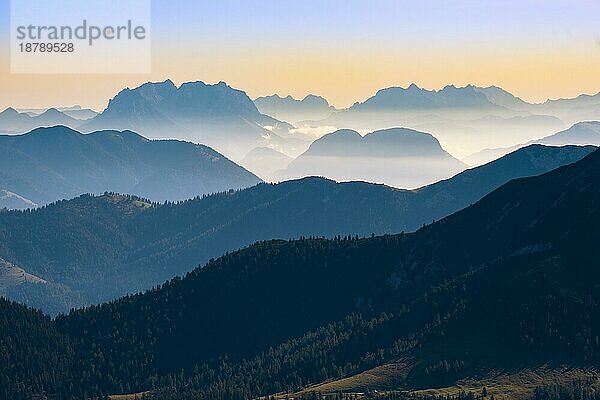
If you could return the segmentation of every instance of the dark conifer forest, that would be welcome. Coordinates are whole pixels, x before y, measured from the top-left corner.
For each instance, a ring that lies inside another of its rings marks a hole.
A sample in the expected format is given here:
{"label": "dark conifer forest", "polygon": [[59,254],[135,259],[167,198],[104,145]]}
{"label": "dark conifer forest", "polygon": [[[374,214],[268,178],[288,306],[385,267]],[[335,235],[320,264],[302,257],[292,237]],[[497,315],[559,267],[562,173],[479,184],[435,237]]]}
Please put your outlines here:
{"label": "dark conifer forest", "polygon": [[[180,278],[175,278],[144,293],[131,295],[100,305],[82,308],[52,319],[35,310],[4,300],[0,301],[0,396],[7,399],[51,398],[56,399],[103,398],[111,394],[142,393],[156,399],[247,399],[298,391],[315,384],[352,376],[390,363],[406,365],[398,388],[413,389],[447,386],[460,379],[492,369],[504,371],[547,365],[565,365],[584,368],[600,368],[600,290],[599,247],[591,245],[600,235],[600,151],[596,151],[580,161],[537,177],[512,180],[466,209],[428,225],[414,233],[359,237],[354,235],[263,241],[211,260]],[[584,390],[546,387],[535,391],[534,400],[594,400],[598,395]],[[115,237],[115,246],[127,246],[126,238]]]}

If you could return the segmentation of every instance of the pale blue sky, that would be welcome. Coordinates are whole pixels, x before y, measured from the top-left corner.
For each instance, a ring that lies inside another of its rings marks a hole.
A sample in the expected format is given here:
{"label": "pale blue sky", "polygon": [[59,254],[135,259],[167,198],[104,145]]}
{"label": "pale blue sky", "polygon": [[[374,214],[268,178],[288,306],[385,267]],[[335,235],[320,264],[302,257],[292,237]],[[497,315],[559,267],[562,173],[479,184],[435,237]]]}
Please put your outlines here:
{"label": "pale blue sky", "polygon": [[[178,0],[152,0],[153,34],[156,39],[185,39],[193,41],[221,40],[237,46],[242,42],[265,41],[272,42],[285,41],[290,44],[297,42],[305,44],[308,40],[318,40],[313,44],[333,43],[339,45],[348,40],[390,41],[408,38],[419,41],[447,41],[486,42],[492,40],[499,42],[518,40],[525,43],[552,40],[586,40],[592,42],[600,35],[600,2],[591,0],[559,1],[555,0],[483,1],[468,0],[440,1],[348,0],[314,0],[292,1],[270,0],[222,0],[218,1]],[[2,30],[2,40],[6,42],[8,34],[10,0],[0,0],[0,19]]]}
{"label": "pale blue sky", "polygon": [[[431,89],[448,84],[499,84],[529,100],[539,101],[549,97],[567,97],[583,92],[600,92],[600,78],[596,77],[600,64],[600,1],[584,0],[559,1],[555,0],[486,1],[464,0],[447,1],[335,0],[274,1],[224,0],[219,1],[177,0],[152,0],[153,69],[151,74],[139,76],[60,77],[62,102],[70,102],[93,86],[97,97],[88,99],[89,104],[102,105],[116,88],[145,81],[171,78],[177,82],[194,79],[212,82],[223,80],[246,90],[253,96],[276,93],[290,94],[300,97],[310,92],[326,95],[337,106],[344,106],[368,96],[381,86],[415,83]],[[7,75],[6,45],[9,32],[9,0],[0,0],[0,48],[3,60],[0,79],[11,79],[7,93],[14,95],[13,102],[22,103],[27,95],[13,91],[27,84],[38,89],[37,78]]]}
{"label": "pale blue sky", "polygon": [[243,0],[207,1],[157,1],[153,2],[155,33],[159,36],[168,36],[175,31],[192,35],[197,38],[201,35],[214,35],[233,40],[279,40],[304,41],[308,38],[327,42],[367,38],[381,40],[393,40],[405,35],[417,40],[463,40],[467,41],[508,40],[543,40],[547,38],[575,38],[592,40],[594,35],[600,33],[600,2],[588,0],[554,1],[550,0],[490,1],[461,0],[455,1],[331,0],[280,1],[272,0],[253,1]]}

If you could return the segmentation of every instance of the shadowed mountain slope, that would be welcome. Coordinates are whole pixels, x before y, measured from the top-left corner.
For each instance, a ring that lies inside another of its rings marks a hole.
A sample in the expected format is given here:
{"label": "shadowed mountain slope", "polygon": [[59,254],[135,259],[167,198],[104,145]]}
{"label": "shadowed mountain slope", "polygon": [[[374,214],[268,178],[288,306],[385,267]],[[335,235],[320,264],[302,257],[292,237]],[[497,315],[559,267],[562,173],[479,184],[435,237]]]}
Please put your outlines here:
{"label": "shadowed mountain slope", "polygon": [[87,195],[68,201],[62,201],[37,210],[24,212],[0,212],[0,257],[29,273],[44,279],[49,284],[37,285],[21,285],[8,293],[12,299],[22,301],[51,313],[66,311],[71,307],[111,300],[121,295],[149,288],[177,275],[186,273],[201,263],[259,240],[296,238],[303,236],[370,235],[413,231],[423,225],[466,207],[510,180],[519,177],[537,175],[576,161],[593,151],[592,147],[550,148],[532,145],[486,166],[464,172],[451,179],[414,191],[401,190],[362,182],[338,183],[320,178],[310,178],[273,185],[263,184],[236,192],[228,192],[196,199],[178,204],[154,204],[142,199],[113,194],[96,197]]}
{"label": "shadowed mountain slope", "polygon": [[40,128],[23,135],[11,136],[0,136],[0,188],[18,195],[40,205],[86,193],[100,194],[107,191],[136,194],[157,201],[172,200],[183,200],[200,195],[247,187],[261,181],[257,177],[208,147],[174,140],[151,141],[131,131],[102,131],[84,135],[67,127],[58,126],[50,128]]}
{"label": "shadowed mountain slope", "polygon": [[158,399],[244,399],[306,387],[311,384],[352,375],[394,362],[403,365],[393,388],[407,390],[442,386],[485,371],[512,371],[535,366],[599,367],[600,347],[596,338],[600,334],[598,248],[589,242],[600,234],[600,151],[595,151],[580,161],[536,177],[513,180],[466,209],[413,233],[364,239],[346,238],[262,242],[222,257],[146,293],[75,312],[52,323],[36,314],[0,300],[3,322],[10,314],[19,337],[4,323],[6,334],[18,343],[39,343],[25,348],[24,354],[8,347],[3,359],[10,361],[37,354],[41,337],[46,343],[35,365],[26,371],[2,369],[3,390],[19,399],[43,389],[66,398],[150,390]]}

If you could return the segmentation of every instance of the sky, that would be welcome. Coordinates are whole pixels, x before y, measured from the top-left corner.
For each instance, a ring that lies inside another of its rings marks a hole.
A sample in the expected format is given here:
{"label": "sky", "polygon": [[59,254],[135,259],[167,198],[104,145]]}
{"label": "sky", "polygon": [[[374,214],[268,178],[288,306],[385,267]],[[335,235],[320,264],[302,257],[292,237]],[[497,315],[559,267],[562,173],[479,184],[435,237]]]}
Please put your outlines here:
{"label": "sky", "polygon": [[492,1],[308,0],[297,1],[267,0],[152,0],[152,62],[150,72],[139,74],[103,74],[41,75],[11,74],[9,48],[10,0],[0,0],[0,108],[64,106],[78,104],[101,110],[119,90],[146,82],[171,79],[176,83],[199,80],[211,83],[222,81],[246,91],[252,98],[276,93],[301,98],[310,93],[324,96],[336,107],[345,107],[367,98],[383,87],[417,85],[430,89],[438,89],[448,84],[462,86],[470,83],[482,86],[498,85],[529,101],[539,102],[551,98],[573,97],[582,93],[594,94],[600,91],[600,2],[596,0],[546,0]]}

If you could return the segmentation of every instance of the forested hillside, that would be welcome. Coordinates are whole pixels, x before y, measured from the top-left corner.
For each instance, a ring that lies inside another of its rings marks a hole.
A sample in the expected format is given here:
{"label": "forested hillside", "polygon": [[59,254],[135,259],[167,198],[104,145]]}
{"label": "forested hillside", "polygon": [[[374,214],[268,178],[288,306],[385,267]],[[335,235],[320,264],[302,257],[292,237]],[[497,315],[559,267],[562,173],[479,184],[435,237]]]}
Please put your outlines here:
{"label": "forested hillside", "polygon": [[376,235],[414,231],[425,223],[444,217],[467,206],[513,178],[536,175],[576,161],[593,151],[593,147],[554,147],[532,146],[520,150],[490,164],[464,172],[451,179],[414,191],[399,190],[380,185],[357,182],[339,184],[322,178],[310,178],[273,185],[263,184],[245,190],[201,197],[186,202],[159,204],[135,197],[112,194],[97,197],[87,195],[31,211],[15,212],[0,212],[0,257],[29,273],[45,280],[44,284],[0,284],[0,292],[10,298],[40,308],[49,313],[67,312],[71,307],[111,300],[125,294],[147,289],[177,275],[185,273],[213,258],[259,240],[297,238],[301,236]]}
{"label": "forested hillside", "polygon": [[[67,337],[66,348],[73,348],[73,363],[64,363],[63,381],[41,372],[50,353],[25,373],[26,390],[54,393],[60,398],[81,398],[90,393],[107,394],[150,391],[160,399],[244,399],[304,387],[310,384],[347,376],[390,362],[404,364],[396,384],[398,388],[421,388],[449,384],[460,377],[471,376],[486,370],[511,370],[551,363],[574,366],[597,366],[600,355],[599,271],[597,265],[600,250],[589,246],[589,239],[600,235],[600,154],[599,150],[576,163],[534,178],[513,180],[472,206],[415,233],[368,238],[340,237],[330,240],[314,238],[263,242],[211,261],[207,265],[151,291],[74,312],[53,322],[13,305],[6,305],[23,313],[22,325],[33,324],[57,346]],[[2,369],[7,392],[22,386],[19,376],[4,365]],[[36,330],[24,331],[24,339],[42,345]]]}

